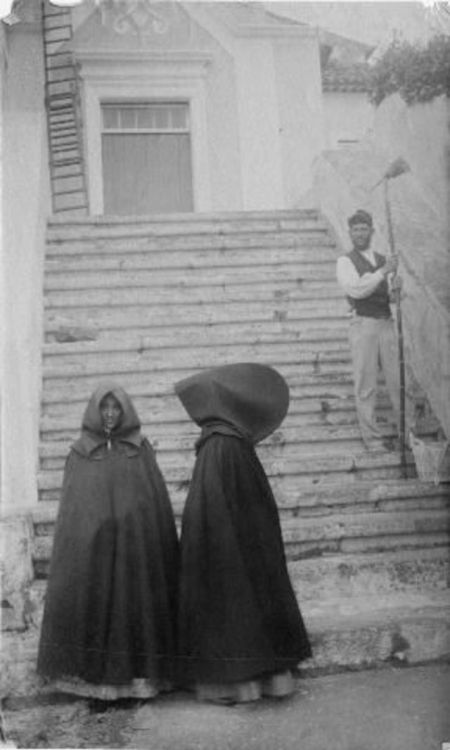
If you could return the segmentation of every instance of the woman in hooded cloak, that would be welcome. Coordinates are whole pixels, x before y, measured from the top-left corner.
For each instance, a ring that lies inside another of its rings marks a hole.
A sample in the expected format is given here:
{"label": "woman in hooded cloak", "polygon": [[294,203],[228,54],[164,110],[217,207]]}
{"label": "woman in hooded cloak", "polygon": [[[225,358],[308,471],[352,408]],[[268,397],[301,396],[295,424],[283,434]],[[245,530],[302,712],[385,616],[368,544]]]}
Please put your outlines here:
{"label": "woman in hooded cloak", "polygon": [[176,637],[175,628],[179,555],[177,535],[171,506],[165,483],[148,440],[141,435],[139,419],[130,398],[120,386],[108,383],[95,389],[84,413],[81,436],[72,447],[66,461],[61,501],[56,526],[38,655],[38,672],[62,690],[106,701],[122,698],[149,698],[172,686]]}
{"label": "woman in hooded cloak", "polygon": [[253,447],[280,425],[288,409],[289,391],[284,379],[272,368],[256,364],[243,363],[215,368],[178,382],[174,388],[189,415],[202,429],[196,448],[196,461],[182,519],[181,546],[180,597],[178,617],[179,637],[179,656],[184,684],[194,686],[200,699],[224,702],[254,701],[263,695],[282,696],[290,694],[295,687],[291,670],[301,661],[311,656],[310,643],[288,574],[277,507],[265,472]]}

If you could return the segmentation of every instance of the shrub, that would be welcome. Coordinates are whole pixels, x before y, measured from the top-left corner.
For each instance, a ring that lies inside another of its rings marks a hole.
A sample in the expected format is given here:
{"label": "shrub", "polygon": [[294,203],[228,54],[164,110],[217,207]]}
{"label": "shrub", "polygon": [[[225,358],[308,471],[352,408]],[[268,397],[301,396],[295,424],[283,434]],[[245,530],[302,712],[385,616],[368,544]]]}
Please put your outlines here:
{"label": "shrub", "polygon": [[391,45],[377,63],[370,70],[368,81],[368,94],[372,103],[379,105],[383,99],[397,91],[408,104],[415,102],[425,102],[442,95],[450,96],[450,37],[440,35],[431,39],[425,48],[402,41],[394,40]]}

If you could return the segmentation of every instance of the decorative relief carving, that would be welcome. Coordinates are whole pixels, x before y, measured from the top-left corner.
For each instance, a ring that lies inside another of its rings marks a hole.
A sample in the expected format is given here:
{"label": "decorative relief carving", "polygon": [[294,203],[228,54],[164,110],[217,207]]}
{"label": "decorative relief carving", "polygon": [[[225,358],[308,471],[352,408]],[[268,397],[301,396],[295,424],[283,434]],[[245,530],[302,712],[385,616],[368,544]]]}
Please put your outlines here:
{"label": "decorative relief carving", "polygon": [[99,7],[102,25],[111,27],[117,34],[124,35],[134,35],[140,37],[150,36],[154,34],[159,35],[167,34],[170,29],[170,25],[167,19],[160,13],[155,10],[155,3],[151,0],[95,0],[95,4]]}

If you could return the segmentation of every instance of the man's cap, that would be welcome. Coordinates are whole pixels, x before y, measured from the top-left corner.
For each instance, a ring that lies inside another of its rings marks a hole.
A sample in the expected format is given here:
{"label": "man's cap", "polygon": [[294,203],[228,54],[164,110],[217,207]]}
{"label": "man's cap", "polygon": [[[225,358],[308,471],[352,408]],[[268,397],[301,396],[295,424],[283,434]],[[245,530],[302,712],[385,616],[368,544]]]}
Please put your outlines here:
{"label": "man's cap", "polygon": [[373,224],[373,220],[371,214],[366,211],[362,209],[358,209],[355,213],[348,218],[348,223],[349,227],[358,224],[365,224],[372,228]]}

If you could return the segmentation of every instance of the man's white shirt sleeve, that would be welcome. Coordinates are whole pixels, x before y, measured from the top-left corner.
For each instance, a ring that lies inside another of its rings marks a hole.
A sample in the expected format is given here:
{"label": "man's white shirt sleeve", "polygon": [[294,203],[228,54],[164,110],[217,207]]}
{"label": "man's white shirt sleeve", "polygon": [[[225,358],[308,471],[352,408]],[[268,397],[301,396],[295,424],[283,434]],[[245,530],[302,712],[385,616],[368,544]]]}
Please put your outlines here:
{"label": "man's white shirt sleeve", "polygon": [[351,260],[346,256],[340,256],[337,261],[337,281],[345,293],[349,296],[355,299],[361,299],[370,295],[385,277],[381,270],[366,273],[360,276]]}

